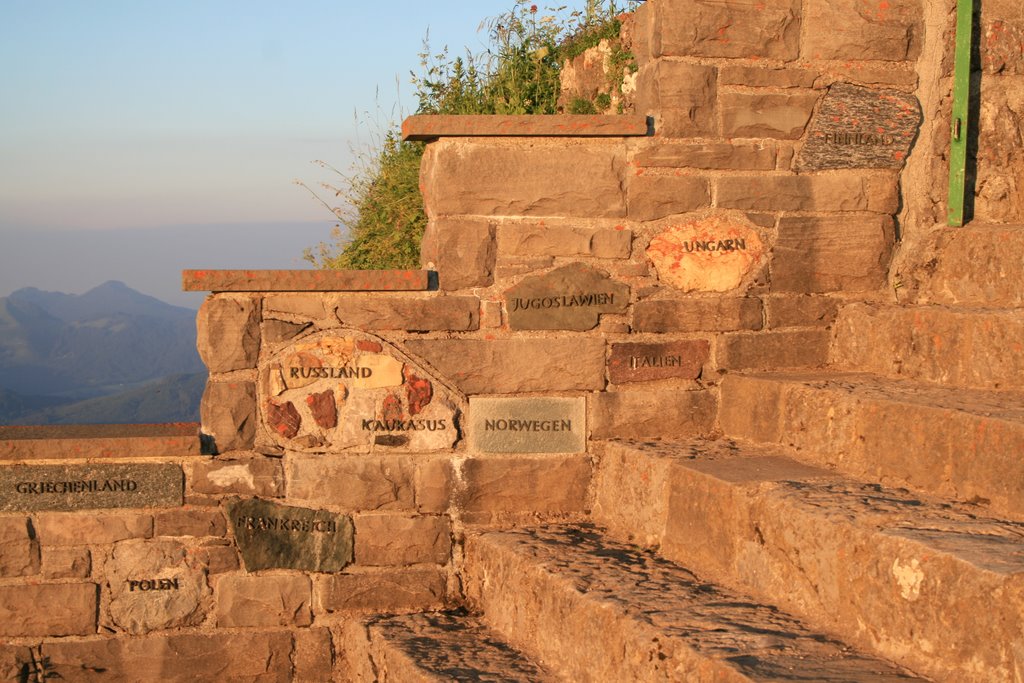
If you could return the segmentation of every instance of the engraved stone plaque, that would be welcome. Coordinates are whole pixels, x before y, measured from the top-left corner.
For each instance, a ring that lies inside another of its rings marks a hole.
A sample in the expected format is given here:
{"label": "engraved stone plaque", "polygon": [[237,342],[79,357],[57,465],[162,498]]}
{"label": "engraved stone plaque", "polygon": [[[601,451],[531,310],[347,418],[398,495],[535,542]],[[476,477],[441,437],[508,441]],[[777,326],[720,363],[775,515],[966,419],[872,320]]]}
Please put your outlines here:
{"label": "engraved stone plaque", "polygon": [[566,330],[583,331],[592,329],[598,324],[600,314],[624,312],[629,302],[629,287],[608,277],[605,273],[578,263],[573,263],[539,276],[528,277],[505,292],[505,299],[509,325],[511,330]]}
{"label": "engraved stone plaque", "polygon": [[872,168],[902,169],[922,120],[920,104],[913,95],[890,89],[875,89],[844,83],[836,83],[830,87],[819,108],[811,120],[805,142],[797,158],[797,170],[813,171],[831,169]]}
{"label": "engraved stone plaque", "polygon": [[30,465],[15,465],[0,467],[0,511],[70,511],[86,509],[158,507],[183,505],[183,474],[181,466],[176,464],[134,464]]}
{"label": "engraved stone plaque", "polygon": [[286,347],[259,367],[259,409],[267,438],[275,445],[294,451],[315,452],[376,451],[436,451],[450,448],[458,438],[456,404],[445,388],[396,349],[380,339],[354,331],[332,331],[306,337]]}
{"label": "engraved stone plaque", "polygon": [[353,561],[353,524],[349,516],[333,512],[281,505],[265,500],[249,499],[232,501],[227,508],[235,539],[247,571],[278,568],[320,572],[337,572]]}
{"label": "engraved stone plaque", "polygon": [[660,343],[613,343],[608,364],[610,381],[617,384],[653,380],[676,378],[683,379],[696,379],[700,374],[704,364],[708,358],[710,345],[707,340],[683,340],[674,342]]}
{"label": "engraved stone plaque", "polygon": [[652,260],[660,280],[683,291],[726,292],[737,288],[755,274],[762,264],[766,250],[757,226],[740,216],[715,214],[671,227],[654,237],[647,249],[647,255]]}
{"label": "engraved stone plaque", "polygon": [[470,448],[479,452],[490,453],[574,453],[584,451],[586,435],[585,412],[585,399],[553,397],[522,398],[470,397]]}

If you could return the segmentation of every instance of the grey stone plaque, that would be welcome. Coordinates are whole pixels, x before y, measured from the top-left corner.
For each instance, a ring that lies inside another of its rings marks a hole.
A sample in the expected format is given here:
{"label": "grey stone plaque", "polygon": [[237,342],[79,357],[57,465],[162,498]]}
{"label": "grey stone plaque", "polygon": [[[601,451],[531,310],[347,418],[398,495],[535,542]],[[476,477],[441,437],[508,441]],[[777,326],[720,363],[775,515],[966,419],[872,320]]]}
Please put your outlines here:
{"label": "grey stone plaque", "polygon": [[319,572],[339,572],[353,560],[353,525],[350,516],[328,511],[286,506],[259,499],[235,500],[227,506],[235,538],[247,571],[280,568]]}
{"label": "grey stone plaque", "polygon": [[176,464],[132,464],[32,465],[16,465],[0,467],[0,511],[69,511],[87,509],[156,507],[179,506],[183,504],[183,474],[181,466]]}
{"label": "grey stone plaque", "polygon": [[593,329],[598,323],[600,314],[624,312],[629,302],[629,286],[611,279],[605,273],[578,263],[573,263],[539,276],[528,277],[505,292],[506,307],[510,330],[568,330],[583,331]]}
{"label": "grey stone plaque", "polygon": [[922,120],[920,105],[915,96],[895,90],[868,88],[845,83],[836,83],[830,87],[819,108],[812,118],[805,142],[797,158],[797,169],[813,171],[831,169],[874,168],[899,169],[903,167]]}
{"label": "grey stone plaque", "polygon": [[479,452],[490,453],[576,453],[586,450],[585,398],[506,398],[470,397],[470,448]]}

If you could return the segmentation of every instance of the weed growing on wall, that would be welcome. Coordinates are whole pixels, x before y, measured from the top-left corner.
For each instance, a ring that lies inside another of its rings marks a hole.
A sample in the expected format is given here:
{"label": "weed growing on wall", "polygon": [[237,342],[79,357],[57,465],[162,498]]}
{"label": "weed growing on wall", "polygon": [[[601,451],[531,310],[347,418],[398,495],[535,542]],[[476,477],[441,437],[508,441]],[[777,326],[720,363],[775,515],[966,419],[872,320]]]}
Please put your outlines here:
{"label": "weed growing on wall", "polygon": [[[421,54],[421,72],[413,75],[418,114],[559,114],[560,72],[563,63],[605,40],[619,36],[621,11],[631,9],[639,2],[628,0],[624,6],[612,0],[587,0],[583,9],[569,10],[566,6],[542,8],[519,0],[511,10],[480,25],[489,38],[487,50],[453,57],[446,48],[433,54],[426,43]],[[329,200],[310,190],[339,220],[332,241],[305,251],[305,258],[319,268],[356,269],[413,268],[419,265],[419,246],[427,221],[418,185],[419,169],[425,143],[402,141],[394,123],[380,138],[378,149],[348,176],[325,164],[320,165],[337,176],[335,182],[322,183],[322,189],[333,194]],[[608,107],[611,99],[600,95],[593,101],[573,100],[564,113],[595,113]],[[617,48],[612,60],[625,71],[633,57]]]}

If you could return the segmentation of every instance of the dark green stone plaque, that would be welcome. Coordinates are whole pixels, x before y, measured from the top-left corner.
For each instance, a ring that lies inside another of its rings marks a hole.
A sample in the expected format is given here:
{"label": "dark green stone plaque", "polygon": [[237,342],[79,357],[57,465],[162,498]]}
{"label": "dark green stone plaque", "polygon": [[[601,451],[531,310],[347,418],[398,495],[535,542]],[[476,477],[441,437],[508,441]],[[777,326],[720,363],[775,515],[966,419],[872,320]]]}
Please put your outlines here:
{"label": "dark green stone plaque", "polygon": [[350,516],[328,511],[286,506],[259,499],[234,500],[227,506],[235,538],[247,571],[278,568],[320,572],[337,572],[353,561],[353,525]]}
{"label": "dark green stone plaque", "polygon": [[156,507],[179,506],[183,504],[183,474],[181,466],[176,464],[128,464],[34,465],[15,465],[0,467],[0,511],[70,511],[88,509]]}

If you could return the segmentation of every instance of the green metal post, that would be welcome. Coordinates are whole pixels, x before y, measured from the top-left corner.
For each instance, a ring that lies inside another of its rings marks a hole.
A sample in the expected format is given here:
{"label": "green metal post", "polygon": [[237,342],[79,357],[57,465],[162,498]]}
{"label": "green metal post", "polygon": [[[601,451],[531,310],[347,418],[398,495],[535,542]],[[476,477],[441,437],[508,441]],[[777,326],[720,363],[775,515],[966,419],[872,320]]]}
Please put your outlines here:
{"label": "green metal post", "polygon": [[967,134],[969,118],[969,96],[973,9],[975,0],[959,0],[957,6],[957,19],[955,45],[955,62],[952,113],[948,206],[948,225],[953,226],[963,226],[964,216],[967,150]]}

